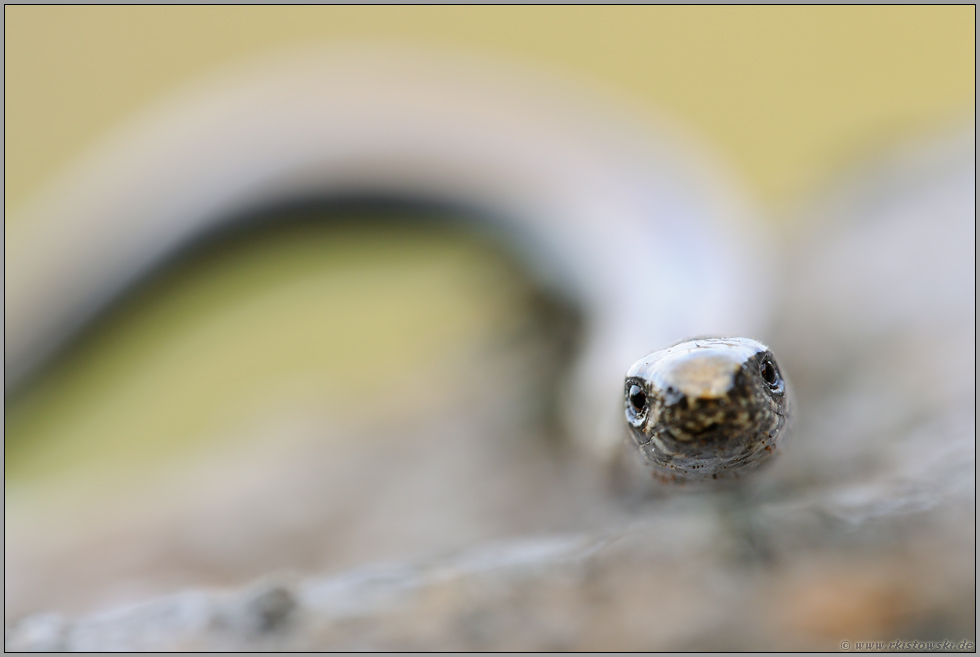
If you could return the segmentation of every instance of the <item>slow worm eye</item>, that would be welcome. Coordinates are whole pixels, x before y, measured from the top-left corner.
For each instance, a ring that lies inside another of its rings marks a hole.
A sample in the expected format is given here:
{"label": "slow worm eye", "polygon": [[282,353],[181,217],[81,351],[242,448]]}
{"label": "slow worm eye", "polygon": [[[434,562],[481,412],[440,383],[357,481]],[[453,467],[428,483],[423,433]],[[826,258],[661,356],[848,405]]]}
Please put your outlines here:
{"label": "slow worm eye", "polygon": [[646,403],[646,396],[641,387],[637,385],[631,385],[628,396],[629,402],[633,410],[638,413],[642,411]]}
{"label": "slow worm eye", "polygon": [[768,358],[762,363],[761,372],[763,378],[770,387],[775,387],[778,385],[779,377],[778,373],[772,361]]}

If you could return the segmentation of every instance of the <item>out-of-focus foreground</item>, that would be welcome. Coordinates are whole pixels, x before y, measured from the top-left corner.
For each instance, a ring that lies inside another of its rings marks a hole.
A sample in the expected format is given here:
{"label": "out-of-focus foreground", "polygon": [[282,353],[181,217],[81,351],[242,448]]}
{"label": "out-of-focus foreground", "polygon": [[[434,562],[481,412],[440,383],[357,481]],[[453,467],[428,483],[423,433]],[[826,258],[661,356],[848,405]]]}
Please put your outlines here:
{"label": "out-of-focus foreground", "polygon": [[[570,448],[539,408],[553,382],[557,322],[529,279],[524,254],[466,229],[459,208],[420,208],[374,202],[292,211],[296,220],[205,244],[151,276],[28,378],[5,390],[5,635],[8,648],[127,649],[383,648],[394,649],[844,649],[860,641],[968,641],[975,645],[975,202],[974,132],[959,126],[974,108],[973,8],[618,8],[614,9],[106,8],[5,8],[5,285],[32,205],[100,155],[67,164],[144,103],[164,117],[170,107],[153,103],[185,79],[265,50],[305,41],[374,40],[478,52],[580,78],[595,96],[617,96],[657,127],[670,126],[685,158],[719,150],[766,212],[764,248],[751,256],[768,282],[745,296],[763,295],[771,321],[760,328],[796,388],[797,426],[776,466],[737,490],[672,492],[643,484]],[[696,259],[697,243],[680,240],[667,248],[680,261]]]}

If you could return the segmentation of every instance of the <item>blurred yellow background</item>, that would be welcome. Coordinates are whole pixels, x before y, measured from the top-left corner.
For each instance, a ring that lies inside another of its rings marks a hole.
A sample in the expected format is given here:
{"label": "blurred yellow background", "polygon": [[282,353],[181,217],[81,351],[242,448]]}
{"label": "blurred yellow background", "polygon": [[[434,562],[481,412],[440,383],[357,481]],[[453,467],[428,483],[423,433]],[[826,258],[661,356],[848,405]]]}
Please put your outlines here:
{"label": "blurred yellow background", "polygon": [[417,44],[473,51],[554,69],[595,81],[643,108],[671,113],[691,126],[722,152],[762,201],[778,201],[798,194],[855,150],[898,133],[972,111],[975,95],[975,6],[914,7],[70,7],[7,7],[5,14],[5,208],[12,209],[46,179],[116,123],[192,77],[256,52],[303,42],[375,41]]}
{"label": "blurred yellow background", "polygon": [[[422,45],[485,54],[574,77],[651,115],[664,113],[686,125],[720,153],[759,201],[775,206],[800,196],[852,156],[901,135],[970,115],[975,98],[974,7],[130,7],[9,7],[5,7],[5,209],[12,211],[56,173],[122,121],[198,75],[261,52],[302,43],[378,42]],[[25,395],[6,403],[7,483],[37,472],[130,454],[139,462],[205,435],[228,433],[251,423],[279,394],[306,399],[311,408],[371,393],[371,367],[397,361],[402,374],[434,361],[504,320],[508,282],[491,257],[474,244],[418,240],[408,249],[405,235],[338,238],[327,233],[270,239],[199,268],[192,283],[180,278],[129,309]]]}
{"label": "blurred yellow background", "polygon": [[[720,154],[756,201],[773,210],[792,205],[851,160],[898,138],[970,119],[975,109],[975,7],[147,7],[5,6],[5,236],[10,236],[18,208],[64,168],[122,122],[197,77],[255,55],[298,44],[368,42],[416,45],[482,54],[575,79],[652,117],[667,114]],[[481,363],[494,362],[526,333],[527,297],[512,268],[483,244],[453,236],[387,229],[369,234],[326,226],[302,232],[285,231],[240,244],[157,281],[144,295],[125,305],[27,388],[5,398],[5,550],[16,573],[45,546],[64,553],[62,561],[75,569],[80,547],[114,534],[99,527],[130,526],[132,518],[149,517],[147,501],[174,506],[176,516],[209,501],[176,495],[208,446],[224,465],[248,441],[279,445],[291,439],[289,426],[312,419],[317,439],[329,444],[330,425],[434,414],[451,403]],[[7,615],[64,603],[69,598],[57,587],[46,593],[43,583],[11,594]],[[237,495],[235,466],[225,466],[207,475]],[[75,589],[80,598],[107,584],[96,575]],[[31,566],[44,575],[50,563],[41,559]]]}

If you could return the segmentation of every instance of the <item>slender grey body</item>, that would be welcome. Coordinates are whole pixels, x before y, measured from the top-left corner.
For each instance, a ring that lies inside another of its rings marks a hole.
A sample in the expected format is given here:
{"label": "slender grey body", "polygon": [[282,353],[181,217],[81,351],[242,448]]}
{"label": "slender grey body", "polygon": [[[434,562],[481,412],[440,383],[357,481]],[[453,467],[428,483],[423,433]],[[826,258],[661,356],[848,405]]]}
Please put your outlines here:
{"label": "slender grey body", "polygon": [[492,232],[524,262],[537,287],[571,301],[585,320],[583,345],[559,381],[562,421],[572,438],[603,459],[620,450],[624,431],[617,400],[623,368],[640,354],[681,338],[704,333],[756,335],[765,321],[766,280],[751,255],[764,239],[752,227],[742,201],[677,131],[665,129],[652,136],[641,124],[520,71],[501,72],[478,62],[460,63],[414,53],[353,50],[345,52],[304,51],[266,60],[204,81],[123,129],[8,220],[5,269],[5,384],[8,389],[32,371],[126,289],[190,243],[252,215],[256,209],[312,198],[376,197],[418,199],[474,209],[496,229]]}

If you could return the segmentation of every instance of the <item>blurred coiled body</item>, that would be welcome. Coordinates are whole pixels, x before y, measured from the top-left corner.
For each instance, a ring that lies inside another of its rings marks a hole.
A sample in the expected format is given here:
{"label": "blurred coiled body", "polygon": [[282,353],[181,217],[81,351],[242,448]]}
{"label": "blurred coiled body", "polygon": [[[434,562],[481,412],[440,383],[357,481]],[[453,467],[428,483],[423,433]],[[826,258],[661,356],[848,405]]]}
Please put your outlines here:
{"label": "blurred coiled body", "polygon": [[583,323],[576,351],[549,384],[566,432],[603,459],[619,447],[623,429],[617,397],[623,371],[640,354],[695,334],[757,335],[766,318],[767,282],[753,253],[765,240],[749,223],[750,214],[718,173],[694,154],[698,150],[665,124],[652,130],[626,115],[524,71],[505,70],[477,61],[458,63],[415,52],[354,50],[333,52],[301,51],[254,63],[201,82],[130,125],[24,210],[5,271],[5,381],[8,389],[36,369],[114,299],[195,241],[255,220],[275,221],[284,207],[362,198],[454,206],[518,258],[542,295],[572,308]]}

